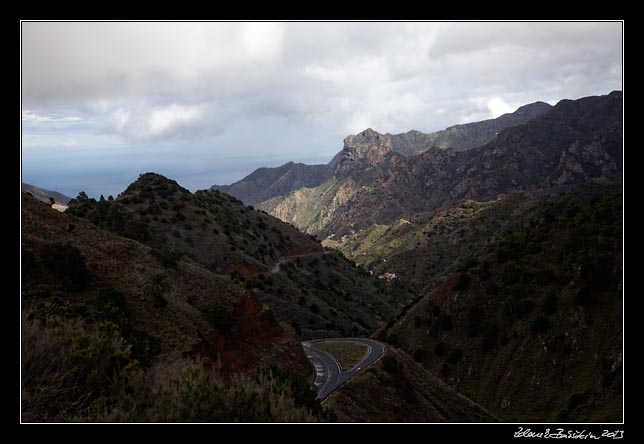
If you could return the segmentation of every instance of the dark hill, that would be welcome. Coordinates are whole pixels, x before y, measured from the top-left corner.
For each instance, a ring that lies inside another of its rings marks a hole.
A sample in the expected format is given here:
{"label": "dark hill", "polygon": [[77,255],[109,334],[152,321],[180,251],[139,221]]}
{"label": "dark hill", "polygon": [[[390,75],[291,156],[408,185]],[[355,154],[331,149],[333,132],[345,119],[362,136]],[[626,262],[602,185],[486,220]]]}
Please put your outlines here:
{"label": "dark hill", "polygon": [[325,252],[320,243],[270,215],[251,209],[233,197],[218,191],[198,191],[192,194],[175,182],[157,174],[149,173],[143,175],[114,200],[73,199],[67,212],[86,218],[101,227],[143,243],[156,250],[160,261],[171,263],[179,256],[219,275],[230,276],[275,310],[279,319],[287,321],[304,337],[353,336],[366,335],[398,313],[409,297],[407,288],[386,285],[336,252]]}
{"label": "dark hill", "polygon": [[[283,363],[290,369],[308,374],[308,365],[290,331],[279,325],[271,311],[264,310],[253,293],[226,276],[214,274],[192,263],[179,260],[169,268],[160,262],[156,251],[135,241],[121,237],[101,229],[90,222],[67,213],[60,213],[29,196],[23,195],[22,208],[23,304],[26,309],[49,303],[49,310],[72,311],[88,314],[102,304],[112,303],[129,317],[128,326],[133,340],[142,342],[139,359],[146,361],[168,354],[187,353],[203,353],[216,362],[218,358],[227,369],[253,368],[258,363]],[[146,283],[157,274],[163,275],[169,286],[163,296],[164,302],[157,301],[144,291]],[[207,320],[209,311],[218,308],[229,315],[232,326],[228,334],[223,334]],[[76,250],[80,257],[73,255]]]}
{"label": "dark hill", "polygon": [[418,245],[389,255],[390,269],[426,288],[425,296],[385,333],[380,338],[389,338],[453,387],[506,421],[535,421],[610,422],[622,420],[623,285],[622,280],[622,202],[621,185],[581,184],[560,195],[541,196],[524,193],[513,195],[473,211],[448,214],[417,230]]}
{"label": "dark hill", "polygon": [[330,165],[307,165],[300,163],[289,162],[279,167],[273,168],[259,168],[243,179],[230,185],[214,186],[210,190],[218,190],[234,196],[249,205],[253,205],[276,196],[285,195],[296,189],[307,187],[314,187],[329,179],[334,171]]}
{"label": "dark hill", "polygon": [[193,263],[179,260],[171,264],[161,262],[156,251],[135,241],[108,232],[83,219],[55,210],[25,193],[22,198],[22,219],[21,418],[23,422],[213,422],[316,421],[327,418],[315,398],[315,389],[310,384],[313,370],[291,328],[278,322],[273,312],[259,301],[254,293],[227,276],[216,275]]}
{"label": "dark hill", "polygon": [[409,355],[396,348],[388,346],[384,357],[363,373],[346,383],[341,390],[336,391],[328,398],[327,405],[333,408],[341,422],[375,422],[470,423],[499,422],[497,418],[482,407],[459,393],[412,359]]}

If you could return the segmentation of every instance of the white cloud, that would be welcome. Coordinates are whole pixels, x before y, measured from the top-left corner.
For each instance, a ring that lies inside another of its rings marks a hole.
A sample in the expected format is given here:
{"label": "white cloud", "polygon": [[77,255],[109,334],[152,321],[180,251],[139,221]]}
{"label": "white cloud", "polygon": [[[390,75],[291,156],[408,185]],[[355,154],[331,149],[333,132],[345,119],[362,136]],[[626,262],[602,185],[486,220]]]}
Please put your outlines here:
{"label": "white cloud", "polygon": [[257,22],[259,23],[246,23],[242,25],[242,36],[241,41],[249,56],[260,59],[269,59],[277,57],[281,53],[285,32],[282,25],[278,23]]}
{"label": "white cloud", "polygon": [[498,97],[493,97],[487,102],[487,106],[490,114],[489,115],[490,118],[495,118],[507,113],[513,113],[517,108],[517,106],[512,106],[505,102],[502,98]]}
{"label": "white cloud", "polygon": [[118,135],[127,140],[134,141],[152,141],[166,138],[171,139],[200,132],[204,128],[200,128],[204,114],[200,106],[196,105],[184,105],[172,104],[165,106],[156,106],[145,104],[138,104],[129,109],[122,107],[116,108],[110,112],[101,131],[103,133]]}
{"label": "white cloud", "polygon": [[185,126],[189,126],[199,120],[203,116],[197,107],[191,106],[182,106],[174,104],[166,107],[154,110],[150,116],[148,121],[147,128],[149,133],[152,137],[156,137],[171,133]]}
{"label": "white cloud", "polygon": [[119,108],[111,113],[111,119],[113,127],[116,132],[120,132],[124,130],[130,119],[130,112],[121,108]]}

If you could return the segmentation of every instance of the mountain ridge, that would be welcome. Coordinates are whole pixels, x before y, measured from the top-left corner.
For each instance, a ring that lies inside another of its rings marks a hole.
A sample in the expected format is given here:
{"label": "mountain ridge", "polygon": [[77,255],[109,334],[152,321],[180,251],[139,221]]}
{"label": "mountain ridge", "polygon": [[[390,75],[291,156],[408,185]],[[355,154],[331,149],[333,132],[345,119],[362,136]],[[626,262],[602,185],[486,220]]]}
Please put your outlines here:
{"label": "mountain ridge", "polygon": [[419,154],[434,146],[441,148],[453,148],[457,151],[464,151],[484,145],[493,139],[502,129],[524,124],[537,117],[553,107],[545,102],[537,101],[520,107],[513,112],[504,114],[496,118],[475,122],[453,125],[443,130],[430,133],[424,133],[413,130],[405,133],[393,134],[387,134],[392,140],[395,151],[407,156],[411,156]]}
{"label": "mountain ridge", "polygon": [[412,130],[406,133],[394,134],[381,134],[369,128],[355,135],[350,135],[345,138],[343,148],[326,165],[311,165],[289,162],[274,168],[259,168],[244,178],[230,185],[214,185],[210,188],[233,195],[247,204],[254,205],[272,198],[285,195],[292,191],[303,188],[314,188],[328,180],[334,175],[341,177],[359,170],[369,168],[382,161],[387,154],[391,152],[407,156],[419,154],[435,146],[443,148],[453,148],[460,152],[488,143],[501,129],[525,123],[548,110],[552,106],[542,102],[535,102],[520,107],[515,112],[502,115],[497,118],[465,124],[450,126],[444,130],[428,133]]}
{"label": "mountain ridge", "polygon": [[[619,177],[622,170],[622,136],[621,132],[622,94],[617,91],[608,95],[561,101],[547,112],[525,124],[505,129],[484,146],[465,151],[433,147],[417,156],[407,157],[392,152],[372,168],[355,172],[344,178],[331,180],[303,194],[299,191],[261,203],[258,207],[273,214],[307,232],[325,237],[333,234],[341,236],[356,228],[362,229],[375,224],[387,224],[404,215],[425,212],[428,217],[435,212],[455,205],[465,200],[488,200],[508,191],[547,188],[577,183],[594,178]],[[318,208],[309,201],[323,195],[326,203]]]}
{"label": "mountain ridge", "polygon": [[71,198],[63,194],[56,191],[47,190],[33,185],[22,182],[21,187],[22,192],[28,192],[38,199],[46,203],[50,203],[50,198],[53,198],[57,204],[67,205],[71,199]]}
{"label": "mountain ridge", "polygon": [[[156,250],[162,258],[182,257],[216,274],[228,275],[255,294],[258,299],[272,308],[280,321],[288,322],[303,338],[365,335],[398,313],[406,297],[405,286],[386,288],[381,286],[378,279],[370,275],[336,251],[326,252],[318,241],[276,218],[245,205],[236,198],[218,191],[203,190],[191,193],[174,181],[152,172],[142,175],[113,201],[82,198],[71,200],[68,213],[91,220],[99,226],[138,241]],[[275,270],[275,265],[284,258],[292,258]]]}

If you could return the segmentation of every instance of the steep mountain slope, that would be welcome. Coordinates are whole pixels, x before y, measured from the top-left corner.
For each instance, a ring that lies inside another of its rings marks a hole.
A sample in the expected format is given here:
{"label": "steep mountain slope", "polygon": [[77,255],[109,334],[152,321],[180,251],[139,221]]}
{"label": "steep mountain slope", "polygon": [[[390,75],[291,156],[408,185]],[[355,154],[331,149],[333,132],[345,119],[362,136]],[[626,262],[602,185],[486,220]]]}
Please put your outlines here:
{"label": "steep mountain slope", "polygon": [[307,165],[299,163],[289,162],[279,167],[273,168],[259,168],[241,180],[230,185],[219,186],[215,185],[209,189],[216,190],[232,195],[250,206],[276,196],[285,195],[292,191],[300,188],[317,186],[330,178],[334,169],[328,165]]}
{"label": "steep mountain slope", "polygon": [[234,197],[215,191],[199,191],[193,194],[163,176],[150,173],[143,175],[114,200],[73,199],[67,212],[89,219],[101,227],[144,243],[156,250],[160,260],[170,261],[183,257],[215,273],[229,275],[274,309],[279,319],[287,321],[305,338],[318,337],[364,335],[397,314],[409,298],[409,290],[403,286],[383,286],[379,280],[347,260],[338,252],[325,252],[320,243],[277,219],[245,206]]}
{"label": "steep mountain slope", "polygon": [[321,407],[312,384],[313,370],[291,328],[278,322],[270,309],[258,301],[255,294],[226,276],[216,275],[193,263],[182,261],[160,261],[157,252],[137,242],[108,232],[81,218],[59,212],[25,193],[22,198],[22,340],[21,419],[26,422],[230,422],[315,421],[332,419],[331,413]]}
{"label": "steep mountain slope", "polygon": [[60,193],[55,191],[46,190],[23,182],[22,185],[22,192],[28,192],[38,199],[46,203],[50,203],[50,197],[54,199],[57,204],[67,205],[71,198]]}
{"label": "steep mountain slope", "polygon": [[[276,320],[272,312],[262,307],[255,295],[226,276],[216,275],[188,262],[180,261],[168,267],[160,263],[154,250],[137,242],[108,232],[81,218],[59,212],[23,193],[22,212],[23,305],[26,311],[42,309],[63,313],[73,311],[86,312],[111,304],[127,313],[132,330],[131,336],[140,360],[151,360],[161,355],[201,354],[216,361],[220,359],[225,370],[251,368],[261,362],[279,364],[302,373],[309,373],[308,362],[288,327],[284,328]],[[154,276],[162,276],[158,281],[169,285],[164,293],[157,298],[145,291],[146,285]],[[225,328],[214,326],[208,314],[218,310],[231,324]]]}
{"label": "steep mountain slope", "polygon": [[343,149],[339,154],[335,167],[334,173],[336,177],[342,177],[371,168],[381,163],[393,150],[393,144],[389,137],[380,134],[369,128],[356,135],[351,135],[345,138]]}
{"label": "steep mountain slope", "polygon": [[522,106],[512,113],[505,114],[497,118],[465,124],[451,126],[444,130],[431,133],[423,133],[416,131],[398,134],[387,134],[391,139],[394,151],[407,156],[417,155],[433,147],[446,148],[452,148],[458,151],[464,151],[481,146],[491,141],[501,131],[508,128],[524,124],[548,111],[552,106],[543,102],[534,102],[534,103]]}
{"label": "steep mountain slope", "polygon": [[[399,346],[453,387],[506,421],[620,421],[622,417],[623,302],[622,295],[622,198],[620,186],[588,183],[554,196],[517,195],[472,211],[462,219],[453,213],[451,219],[444,217],[435,224],[419,227],[417,233],[430,238],[416,247],[402,242],[389,258],[393,270],[425,287],[424,297],[379,336]],[[496,226],[487,227],[492,217]]]}
{"label": "steep mountain slope", "polygon": [[234,196],[247,204],[254,205],[273,198],[286,195],[291,192],[299,189],[316,187],[331,178],[334,174],[339,177],[344,176],[353,171],[371,167],[384,157],[387,152],[391,151],[408,156],[417,155],[433,147],[452,148],[458,151],[462,151],[481,146],[490,141],[503,129],[523,124],[546,112],[552,106],[543,102],[537,102],[520,107],[515,112],[506,114],[494,119],[453,126],[441,131],[428,134],[413,130],[406,133],[396,134],[380,134],[370,128],[357,135],[345,137],[343,149],[326,165],[308,165],[290,162],[276,168],[260,168],[244,178],[230,185],[214,185],[210,190],[217,190]]}
{"label": "steep mountain slope", "polygon": [[389,346],[384,357],[370,368],[345,384],[342,389],[335,392],[328,398],[327,405],[332,407],[341,422],[495,422],[499,420],[483,408],[457,392],[413,360],[408,354]]}
{"label": "steep mountain slope", "polygon": [[[489,200],[513,190],[534,190],[578,183],[594,178],[619,177],[622,170],[622,93],[616,91],[606,96],[589,97],[573,101],[563,100],[550,110],[526,124],[502,130],[494,140],[481,147],[461,152],[450,149],[432,148],[418,156],[407,157],[388,151],[387,155],[382,154],[387,145],[380,144],[375,147],[378,160],[372,167],[339,179],[334,178],[302,195],[297,192],[261,203],[258,207],[295,225],[303,231],[325,237],[333,234],[339,236],[377,224],[389,224],[400,218],[410,218],[411,214],[424,213],[430,218],[437,211],[452,207],[466,200]],[[316,200],[323,195],[326,206],[309,200]],[[336,166],[336,171],[343,169],[341,160]],[[356,163],[352,159],[349,166]]]}

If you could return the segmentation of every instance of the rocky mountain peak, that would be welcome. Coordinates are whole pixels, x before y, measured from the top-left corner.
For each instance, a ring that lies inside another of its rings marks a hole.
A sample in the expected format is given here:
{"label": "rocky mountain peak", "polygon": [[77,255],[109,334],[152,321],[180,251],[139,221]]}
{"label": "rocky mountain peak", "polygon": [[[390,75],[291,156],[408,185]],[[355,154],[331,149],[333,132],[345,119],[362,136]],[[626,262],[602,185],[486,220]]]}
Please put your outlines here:
{"label": "rocky mountain peak", "polygon": [[339,176],[344,176],[358,170],[366,169],[379,163],[393,150],[393,146],[391,138],[387,135],[381,134],[369,128],[356,135],[350,135],[344,139],[344,146],[339,159],[336,165],[335,174]]}
{"label": "rocky mountain peak", "polygon": [[519,118],[524,116],[532,118],[536,117],[542,114],[552,108],[552,105],[541,101],[538,101],[533,103],[527,104],[520,107],[513,113],[515,117]]}

